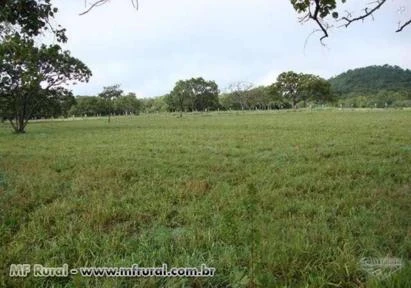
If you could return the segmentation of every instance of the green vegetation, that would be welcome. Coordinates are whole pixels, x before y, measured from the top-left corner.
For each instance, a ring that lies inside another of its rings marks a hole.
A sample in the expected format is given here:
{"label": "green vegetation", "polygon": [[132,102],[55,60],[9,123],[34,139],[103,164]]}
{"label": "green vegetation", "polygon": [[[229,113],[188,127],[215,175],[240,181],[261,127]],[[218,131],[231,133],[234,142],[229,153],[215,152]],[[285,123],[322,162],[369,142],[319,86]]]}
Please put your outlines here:
{"label": "green vegetation", "polygon": [[350,70],[330,79],[329,81],[331,85],[333,92],[338,98],[340,103],[347,106],[360,107],[377,107],[381,108],[386,106],[389,107],[411,107],[411,71],[407,69],[403,69],[397,66],[384,65],[382,66],[372,66]]}
{"label": "green vegetation", "polygon": [[[8,125],[0,125],[0,287],[228,287],[410,287],[411,232],[411,146],[410,111],[377,110],[365,112],[356,111],[192,113],[180,118],[173,113],[124,117],[113,117],[111,125],[105,119],[33,122],[25,135],[13,135]],[[143,267],[158,266],[165,262],[170,266],[199,266],[204,263],[217,269],[214,278],[116,278],[84,278],[77,276],[62,278],[9,278],[8,270],[11,263],[37,263],[55,267],[67,262],[71,268],[85,266],[130,266],[135,263]],[[369,277],[358,265],[361,257],[381,257],[385,256],[400,257],[407,263],[402,270],[385,279]]]}
{"label": "green vegetation", "polygon": [[[0,287],[338,287],[411,287],[411,215],[410,180],[411,170],[410,111],[377,110],[369,111],[316,111],[315,105],[324,103],[353,107],[411,107],[411,71],[386,65],[382,67],[375,66],[349,71],[328,81],[315,75],[290,72],[281,73],[273,85],[256,87],[250,83],[238,82],[221,95],[216,82],[197,78],[178,81],[171,93],[155,99],[138,100],[135,94],[124,95],[119,85],[105,87],[98,96],[74,98],[67,85],[88,81],[91,73],[87,66],[59,46],[67,41],[65,29],[53,23],[57,10],[49,0],[0,1],[0,244]],[[11,265],[26,263],[57,267],[67,263],[70,268],[89,267],[154,267],[166,263],[170,267],[216,267],[216,276],[209,278],[89,278],[76,275],[58,278],[14,278],[9,275]],[[291,0],[294,9],[303,16],[302,21],[314,20],[327,38],[327,16],[349,24],[369,17],[387,1],[383,0],[368,4],[364,16],[339,15],[337,0],[312,1]],[[404,260],[405,265],[401,270],[384,278],[370,275],[361,265],[365,257],[380,258],[386,256]],[[12,135],[7,120],[17,134],[24,134],[28,121],[40,118],[79,116],[111,116],[125,113],[126,117],[114,117],[111,124],[100,118],[66,121],[33,121],[28,135]],[[141,112],[161,112],[212,111],[216,110],[261,110],[256,112],[189,113],[182,118],[173,113],[134,117]],[[308,103],[312,110],[274,112],[263,110],[306,107]],[[95,1],[84,13],[107,1]],[[40,43],[50,35],[55,43]],[[409,21],[399,24],[398,32],[408,25]]]}
{"label": "green vegetation", "polygon": [[[281,73],[272,85],[253,87],[252,83],[242,81],[231,83],[224,93],[219,95],[219,104],[214,106],[211,110],[221,109],[223,110],[288,109],[292,107],[302,107],[324,105],[342,107],[359,108],[411,107],[411,71],[396,66],[385,65],[381,66],[372,66],[350,70],[328,80],[315,75],[298,73],[291,71]],[[143,99],[142,109],[146,112],[160,112],[177,110],[170,105],[166,95],[155,99]]]}
{"label": "green vegetation", "polygon": [[349,70],[337,76],[330,79],[329,81],[334,91],[339,94],[344,95],[350,93],[376,93],[381,90],[400,91],[411,91],[411,71],[397,66],[384,65],[382,66],[371,66]]}
{"label": "green vegetation", "polygon": [[[65,29],[59,26],[55,28],[50,24],[59,10],[48,0],[41,1],[28,0],[24,1],[0,1],[0,118],[4,120],[8,120],[16,133],[24,133],[28,121],[40,115],[49,117],[58,114],[67,116],[66,112],[73,102],[72,92],[66,86],[79,82],[87,82],[92,73],[87,66],[78,59],[72,57],[69,51],[63,50],[60,44],[68,41],[65,33]],[[48,31],[53,36],[56,43],[49,45],[40,42],[36,37]]]}
{"label": "green vegetation", "polygon": [[330,84],[324,79],[318,76],[310,74],[296,73],[292,71],[288,71],[280,74],[277,78],[277,82],[274,84],[279,91],[282,97],[290,101],[293,107],[296,108],[297,107],[297,103],[302,102],[306,105],[307,101],[319,102],[323,103],[332,101],[331,97]]}
{"label": "green vegetation", "polygon": [[[43,45],[36,47],[34,39],[27,39],[13,34],[6,36],[0,43],[0,71],[1,75],[0,82],[0,115],[9,120],[16,133],[24,133],[27,122],[42,110],[47,115],[49,111],[57,111],[54,107],[59,103],[67,103],[73,99],[71,90],[61,86],[64,84],[69,84],[75,81],[81,82],[87,81],[91,75],[91,71],[79,60],[72,57],[68,51],[63,51],[59,45]],[[63,114],[63,108],[59,110]],[[62,104],[61,107],[66,106]]]}
{"label": "green vegetation", "polygon": [[222,109],[227,110],[253,110],[260,109],[264,110],[271,109],[275,109],[290,108],[291,106],[286,99],[280,97],[278,90],[274,85],[268,86],[259,86],[253,88],[251,83],[243,82],[237,82],[230,84],[228,90],[230,91],[220,95],[220,102]]}
{"label": "green vegetation", "polygon": [[217,110],[219,106],[218,100],[218,96],[219,92],[218,85],[213,81],[207,81],[200,77],[182,81],[182,80],[177,82],[174,88],[169,95],[166,96],[165,100],[168,105],[168,111],[180,111],[181,116],[183,111],[200,111]]}

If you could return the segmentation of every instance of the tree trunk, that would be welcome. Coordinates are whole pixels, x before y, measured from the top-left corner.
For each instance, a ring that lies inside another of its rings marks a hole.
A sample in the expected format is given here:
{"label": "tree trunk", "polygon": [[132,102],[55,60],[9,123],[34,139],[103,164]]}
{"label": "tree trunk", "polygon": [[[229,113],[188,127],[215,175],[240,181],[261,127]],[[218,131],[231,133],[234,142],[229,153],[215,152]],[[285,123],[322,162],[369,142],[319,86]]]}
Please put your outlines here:
{"label": "tree trunk", "polygon": [[9,119],[9,121],[14,130],[15,133],[17,134],[21,134],[25,133],[25,129],[27,122],[23,117],[17,116],[17,118],[15,119]]}
{"label": "tree trunk", "polygon": [[24,133],[24,128],[25,126],[24,124],[25,120],[24,122],[24,117],[20,116],[18,120],[18,127],[19,133]]}

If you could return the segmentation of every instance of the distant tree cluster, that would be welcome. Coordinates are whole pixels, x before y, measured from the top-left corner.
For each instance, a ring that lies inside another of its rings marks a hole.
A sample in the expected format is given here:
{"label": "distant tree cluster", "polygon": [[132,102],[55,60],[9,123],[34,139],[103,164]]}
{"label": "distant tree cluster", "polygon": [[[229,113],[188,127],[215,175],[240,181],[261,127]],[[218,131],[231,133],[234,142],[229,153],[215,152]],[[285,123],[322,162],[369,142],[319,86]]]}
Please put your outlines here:
{"label": "distant tree cluster", "polygon": [[[213,81],[206,81],[201,78],[186,80],[177,82],[173,90],[167,95],[150,99],[142,99],[142,111],[149,113],[171,111],[187,111],[236,110],[245,110],[286,109],[304,107],[311,105],[332,105],[336,107],[367,107],[371,108],[400,107],[411,107],[411,71],[403,69],[397,66],[384,65],[382,66],[372,66],[350,70],[328,80],[312,74],[297,73],[293,71],[284,72],[279,75],[274,83],[268,86],[255,86],[251,83],[243,81],[233,82],[221,93],[217,94],[218,88]],[[208,94],[201,94],[195,83],[207,86],[207,83],[213,83],[214,93]],[[195,97],[201,97],[202,101],[194,101]],[[194,104],[209,103],[205,106]]]}
{"label": "distant tree cluster", "polygon": [[220,101],[221,105],[224,110],[244,110],[267,109],[275,109],[290,108],[291,106],[285,101],[280,96],[277,89],[273,89],[273,87],[269,86],[263,86],[253,87],[252,83],[244,82],[234,82],[227,87],[227,92],[222,94],[220,97]]}
{"label": "distant tree cluster", "polygon": [[161,96],[153,98],[147,98],[141,99],[142,109],[143,112],[148,113],[152,113],[165,112],[169,111],[169,108],[165,100],[166,99],[168,95],[164,95],[166,96]]}
{"label": "distant tree cluster", "polygon": [[137,98],[135,93],[128,93],[127,95],[123,95],[123,91],[119,87],[119,85],[110,86],[104,87],[103,91],[97,96],[77,96],[75,104],[70,108],[69,114],[75,116],[108,116],[109,123],[111,115],[135,115],[139,114],[142,105],[141,101]]}
{"label": "distant tree cluster", "polygon": [[297,106],[301,102],[304,106],[308,103],[325,103],[334,101],[328,81],[316,75],[297,73],[291,71],[280,74],[276,82],[268,86],[259,86],[255,87],[252,83],[244,81],[233,82],[221,94],[217,84],[213,81],[207,81],[202,78],[194,78],[178,81],[171,92],[163,96],[150,99],[142,99],[143,105],[142,110],[149,113],[169,111],[172,112],[185,112],[202,111],[225,110],[249,110],[286,109]]}

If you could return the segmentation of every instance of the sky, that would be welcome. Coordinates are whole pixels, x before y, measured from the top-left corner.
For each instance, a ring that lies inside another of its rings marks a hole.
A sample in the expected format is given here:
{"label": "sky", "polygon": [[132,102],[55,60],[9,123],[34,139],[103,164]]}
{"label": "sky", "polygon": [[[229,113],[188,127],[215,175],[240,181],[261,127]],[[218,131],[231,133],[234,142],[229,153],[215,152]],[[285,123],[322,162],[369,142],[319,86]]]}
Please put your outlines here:
{"label": "sky", "polygon": [[[215,81],[223,92],[231,82],[245,81],[260,85],[268,85],[274,82],[279,73],[290,70],[318,75],[325,78],[335,76],[347,70],[365,66],[389,64],[411,69],[411,25],[400,33],[395,33],[399,21],[411,18],[411,4],[409,0],[389,0],[385,7],[376,12],[374,18],[352,24],[349,28],[335,27],[331,29],[329,38],[324,40],[325,46],[320,43],[320,33],[311,33],[318,27],[312,22],[301,24],[296,13],[288,0],[139,0],[139,10],[134,9],[130,0],[112,0],[82,16],[78,15],[86,9],[85,0],[54,0],[55,5],[60,9],[55,22],[66,28],[69,41],[64,47],[81,60],[92,70],[93,75],[89,82],[71,86],[75,95],[97,95],[105,87],[118,83],[125,92],[135,92],[140,99],[161,96],[171,91],[177,81],[197,77]],[[358,15],[370,0],[352,0],[340,10],[346,10]]]}

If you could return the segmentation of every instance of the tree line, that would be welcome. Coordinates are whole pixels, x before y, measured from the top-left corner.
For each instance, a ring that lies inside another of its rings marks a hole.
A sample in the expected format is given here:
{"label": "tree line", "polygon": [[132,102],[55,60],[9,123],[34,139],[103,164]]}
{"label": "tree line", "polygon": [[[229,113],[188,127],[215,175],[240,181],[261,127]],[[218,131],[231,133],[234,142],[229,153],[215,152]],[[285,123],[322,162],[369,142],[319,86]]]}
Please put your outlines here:
{"label": "tree line", "polygon": [[[284,72],[279,75],[273,84],[266,86],[256,86],[249,82],[243,81],[232,82],[222,92],[215,81],[205,79],[201,77],[177,81],[173,89],[165,95],[153,98],[138,99],[135,93],[124,93],[118,84],[105,87],[97,96],[79,96],[75,97],[70,93],[60,94],[55,97],[43,97],[41,104],[30,115],[31,119],[67,117],[74,117],[107,116],[110,122],[111,115],[136,115],[140,113],[169,112],[179,112],[180,117],[185,112],[227,110],[253,110],[288,109],[322,104],[333,105],[337,107],[396,107],[411,106],[411,88],[409,83],[411,72],[395,66],[385,65],[383,66],[373,66],[350,70],[328,80],[312,74],[297,73],[293,71]],[[11,111],[4,104],[0,110],[2,117],[6,120]]]}
{"label": "tree line", "polygon": [[[234,83],[222,94],[215,81],[207,81],[200,77],[178,81],[171,92],[157,99],[139,100],[133,95],[124,95],[117,85],[106,87],[98,96],[85,98],[75,97],[67,87],[71,84],[88,81],[92,74],[91,70],[81,61],[62,48],[60,44],[67,43],[66,28],[52,24],[58,9],[48,0],[17,0],[15,1],[0,1],[0,120],[9,122],[16,133],[24,133],[26,125],[30,119],[45,117],[54,117],[74,115],[109,115],[120,113],[137,113],[142,110],[151,112],[156,110],[179,111],[181,116],[184,111],[205,111],[223,109],[245,109],[296,108],[300,105],[305,106],[309,103],[322,103],[335,101],[336,94],[332,88],[332,82],[315,75],[298,73],[290,71],[280,74],[276,82],[267,87],[255,87],[245,82]],[[325,18],[331,16],[335,19],[344,21],[346,26],[369,17],[387,1],[378,1],[365,9],[365,14],[357,17],[338,15],[336,0],[318,1],[292,0],[291,3],[296,11],[303,15],[302,21],[311,20],[316,21],[324,34],[322,38],[328,37],[328,26]],[[378,98],[371,100],[385,101],[384,105],[411,106],[409,90],[394,91],[381,89],[377,92]],[[48,34],[56,40],[53,44],[40,43],[38,36]],[[399,24],[397,32],[401,31],[407,26],[411,24],[411,20]],[[365,99],[370,95],[358,95],[344,99]],[[106,0],[95,1],[91,8],[106,2]],[[365,100],[361,105],[369,105]]]}
{"label": "tree line", "polygon": [[305,106],[309,103],[325,103],[334,101],[328,81],[316,75],[297,73],[290,71],[279,75],[276,82],[271,85],[254,87],[252,83],[242,81],[231,83],[222,93],[215,81],[208,81],[201,77],[177,81],[173,89],[165,95],[159,97],[147,99],[138,99],[134,93],[124,94],[119,85],[104,87],[103,91],[95,96],[85,96],[69,97],[42,110],[43,117],[74,116],[88,116],[135,115],[141,112],[149,113],[154,112],[179,112],[180,116],[185,112],[227,110],[283,109],[296,108],[298,104]]}

